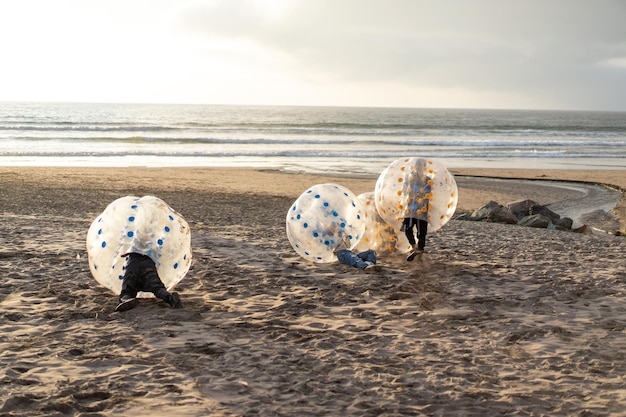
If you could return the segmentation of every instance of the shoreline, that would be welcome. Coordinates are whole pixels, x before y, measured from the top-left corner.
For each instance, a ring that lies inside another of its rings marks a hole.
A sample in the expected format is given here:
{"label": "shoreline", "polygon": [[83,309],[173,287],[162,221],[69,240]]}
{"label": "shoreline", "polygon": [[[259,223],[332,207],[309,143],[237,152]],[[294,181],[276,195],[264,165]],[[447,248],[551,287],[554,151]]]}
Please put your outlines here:
{"label": "shoreline", "polygon": [[[0,184],[42,186],[53,188],[70,188],[74,187],[115,190],[136,189],[138,193],[149,193],[152,187],[170,191],[183,190],[207,192],[243,193],[253,192],[257,194],[296,198],[309,187],[317,183],[335,182],[344,185],[356,194],[373,191],[377,175],[348,175],[297,173],[265,168],[151,168],[141,167],[112,168],[92,167],[87,168],[69,167],[0,167]],[[517,183],[510,186],[492,180],[519,180],[589,184],[609,187],[622,193],[622,197],[611,212],[619,219],[619,232],[626,233],[626,171],[606,170],[556,170],[468,168],[449,170],[458,179],[459,195],[457,214],[473,211],[492,200],[504,205],[517,200],[532,199],[542,205],[581,195],[569,193],[564,189],[554,189]]]}
{"label": "shoreline", "polygon": [[[304,183],[310,178],[343,178],[351,180],[376,180],[378,175],[370,174],[328,174],[284,171],[280,169],[266,168],[198,167],[60,167],[18,166],[0,166],[0,181],[18,181],[22,183],[35,183],[39,181],[57,185],[68,180],[75,180],[77,176],[84,177],[97,182],[98,177],[105,177],[117,175],[120,179],[112,179],[114,183],[120,181],[122,176],[140,182],[143,177],[157,178],[159,172],[182,173],[186,180],[194,180],[204,174],[207,179],[209,175],[217,176],[219,180],[241,173],[244,178],[250,173],[258,172],[293,176],[304,179]],[[454,176],[481,177],[499,179],[516,179],[579,182],[611,186],[615,187],[621,191],[626,193],[626,170],[580,170],[574,169],[560,170],[556,169],[552,170],[481,168],[454,168],[449,170]],[[215,181],[210,181],[204,185],[211,187],[219,186]],[[235,185],[234,181],[227,181],[229,186]]]}

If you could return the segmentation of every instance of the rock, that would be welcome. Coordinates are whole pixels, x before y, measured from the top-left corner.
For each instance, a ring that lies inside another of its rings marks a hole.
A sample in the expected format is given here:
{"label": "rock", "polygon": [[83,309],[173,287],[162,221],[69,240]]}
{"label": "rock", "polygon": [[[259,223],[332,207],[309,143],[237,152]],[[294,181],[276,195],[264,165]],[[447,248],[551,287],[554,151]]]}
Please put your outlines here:
{"label": "rock", "polygon": [[478,221],[487,220],[491,213],[501,205],[494,201],[490,201],[490,202],[480,208],[476,210],[470,215],[468,219],[474,221]]}
{"label": "rock", "polygon": [[534,214],[521,218],[517,225],[538,228],[546,228],[552,223],[549,217],[545,216],[541,214]]}
{"label": "rock", "polygon": [[526,216],[530,214],[530,208],[539,204],[534,201],[529,199],[521,200],[509,203],[507,206],[510,211],[519,219]]}
{"label": "rock", "polygon": [[483,221],[512,224],[517,224],[518,220],[516,216],[507,208],[494,201],[490,201],[489,203],[475,211],[468,217],[468,220],[477,221]]}
{"label": "rock", "polygon": [[583,214],[579,219],[582,223],[590,226],[607,232],[612,233],[620,228],[620,224],[618,218],[612,214],[602,209],[597,210]]}
{"label": "rock", "polygon": [[535,205],[530,208],[530,210],[529,215],[533,215],[540,214],[550,219],[552,223],[556,223],[560,218],[560,215],[556,213],[544,206],[539,205]]}
{"label": "rock", "polygon": [[572,230],[574,232],[588,235],[593,234],[593,228],[587,225],[584,225],[582,226]]}
{"label": "rock", "polygon": [[553,230],[566,231],[570,231],[572,227],[573,223],[573,219],[566,217],[558,219],[556,222],[548,224],[547,228]]}
{"label": "rock", "polygon": [[495,212],[493,217],[495,222],[511,224],[518,224],[518,218],[507,208],[501,205],[499,209]]}
{"label": "rock", "polygon": [[569,230],[571,229],[573,224],[573,220],[571,218],[567,217],[563,217],[554,222],[555,226],[560,230]]}

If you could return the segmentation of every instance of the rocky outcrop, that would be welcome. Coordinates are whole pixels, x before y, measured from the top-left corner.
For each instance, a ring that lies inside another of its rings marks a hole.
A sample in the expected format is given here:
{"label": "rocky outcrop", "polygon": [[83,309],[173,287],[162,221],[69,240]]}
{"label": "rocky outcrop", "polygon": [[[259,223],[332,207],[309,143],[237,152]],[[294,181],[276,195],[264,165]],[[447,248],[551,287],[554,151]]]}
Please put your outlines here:
{"label": "rocky outcrop", "polygon": [[586,213],[581,216],[579,220],[584,224],[588,224],[592,225],[596,228],[603,230],[620,230],[620,221],[616,216],[601,209]]}
{"label": "rocky outcrop", "polygon": [[559,219],[555,222],[547,226],[548,228],[558,230],[568,230],[572,229],[573,224],[573,220],[572,219],[567,217],[564,217]]}
{"label": "rocky outcrop", "polygon": [[[538,228],[547,228],[557,230],[572,230],[573,221],[571,218],[565,217],[561,218],[559,214],[554,212],[545,206],[539,204],[532,200],[522,200],[510,203],[506,206],[492,201],[470,214],[465,214],[456,218],[460,220],[481,221],[514,224],[522,226]],[[590,228],[584,226],[573,230],[580,233],[589,233]]]}
{"label": "rocky outcrop", "polygon": [[528,216],[540,215],[545,217],[549,219],[551,223],[555,223],[560,220],[560,215],[552,211],[546,207],[537,204],[531,207]]}
{"label": "rocky outcrop", "polygon": [[590,235],[588,234],[593,234],[593,228],[587,225],[584,225],[572,230],[573,231],[577,233],[585,234]]}
{"label": "rocky outcrop", "polygon": [[538,228],[546,228],[552,223],[550,218],[542,214],[534,214],[523,217],[517,224],[524,226]]}
{"label": "rocky outcrop", "polygon": [[491,200],[489,203],[469,215],[468,220],[475,221],[482,221],[515,224],[519,223],[517,217],[507,208]]}
{"label": "rocky outcrop", "polygon": [[518,219],[528,215],[532,207],[538,205],[538,203],[529,199],[521,200],[507,204],[509,209]]}

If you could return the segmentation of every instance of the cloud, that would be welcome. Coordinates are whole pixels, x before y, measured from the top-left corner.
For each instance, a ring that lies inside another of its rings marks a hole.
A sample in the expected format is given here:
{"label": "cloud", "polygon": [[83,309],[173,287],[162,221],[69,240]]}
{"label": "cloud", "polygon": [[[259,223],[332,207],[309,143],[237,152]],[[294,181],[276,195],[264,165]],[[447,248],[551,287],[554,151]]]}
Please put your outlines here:
{"label": "cloud", "polygon": [[508,0],[313,0],[84,0],[0,2],[0,34],[5,40],[0,80],[3,99],[111,101],[153,101],[227,103],[477,107],[565,108],[626,109],[626,3],[620,0]]}
{"label": "cloud", "polygon": [[[218,0],[192,3],[178,14],[178,28],[209,38],[221,38],[250,44],[284,58],[280,65],[289,65],[288,69],[310,79],[370,83],[392,82],[415,88],[461,88],[474,91],[511,92],[536,96],[538,102],[563,95],[564,99],[582,101],[590,89],[617,88],[597,62],[603,62],[617,68],[626,54],[626,3],[604,0],[592,2],[573,0],[508,2],[483,0],[470,2],[447,0],[435,2],[414,0],[391,0],[384,2],[372,0],[327,0],[282,2],[269,14],[264,6],[277,0]],[[617,87],[626,94],[626,87]]]}
{"label": "cloud", "polygon": [[626,69],[626,56],[622,57],[616,57],[607,59],[602,61],[597,64],[601,66],[616,68],[621,69]]}

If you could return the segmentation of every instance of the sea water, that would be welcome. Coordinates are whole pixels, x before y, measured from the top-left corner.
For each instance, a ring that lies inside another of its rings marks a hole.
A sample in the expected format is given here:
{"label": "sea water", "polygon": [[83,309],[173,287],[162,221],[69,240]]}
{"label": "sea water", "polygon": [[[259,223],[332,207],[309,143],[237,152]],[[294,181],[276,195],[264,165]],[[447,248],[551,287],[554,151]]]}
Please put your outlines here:
{"label": "sea water", "polygon": [[293,171],[362,174],[377,174],[395,159],[408,155],[437,159],[449,168],[462,167],[554,169],[626,169],[626,112],[606,112],[397,108],[187,105],[132,104],[15,103],[0,103],[0,166],[41,166],[258,167]]}

